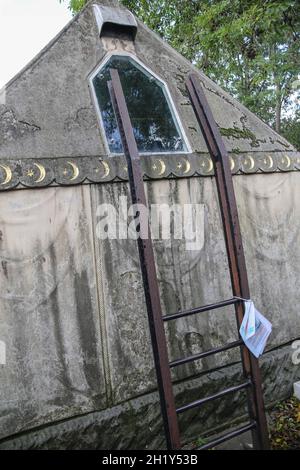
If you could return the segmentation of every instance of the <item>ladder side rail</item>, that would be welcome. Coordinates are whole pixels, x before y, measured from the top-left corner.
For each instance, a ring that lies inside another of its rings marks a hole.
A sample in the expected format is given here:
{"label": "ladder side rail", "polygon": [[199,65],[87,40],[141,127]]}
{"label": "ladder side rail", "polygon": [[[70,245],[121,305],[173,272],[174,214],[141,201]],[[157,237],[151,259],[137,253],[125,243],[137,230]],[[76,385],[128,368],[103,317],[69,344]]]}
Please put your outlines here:
{"label": "ladder side rail", "polygon": [[[228,154],[199,80],[195,73],[191,73],[188,78],[186,84],[194,111],[204,137],[213,162],[216,180],[226,246],[233,292],[234,296],[250,299],[250,294],[238,214]],[[254,446],[259,449],[269,449],[269,443],[268,431],[265,413],[260,372],[258,361],[245,346],[241,346],[241,352],[244,374],[246,378],[251,377],[253,384],[252,391],[248,395],[248,408],[250,417],[257,422],[257,426],[252,433]],[[235,304],[237,324],[239,330],[244,314],[244,309],[241,303]]]}

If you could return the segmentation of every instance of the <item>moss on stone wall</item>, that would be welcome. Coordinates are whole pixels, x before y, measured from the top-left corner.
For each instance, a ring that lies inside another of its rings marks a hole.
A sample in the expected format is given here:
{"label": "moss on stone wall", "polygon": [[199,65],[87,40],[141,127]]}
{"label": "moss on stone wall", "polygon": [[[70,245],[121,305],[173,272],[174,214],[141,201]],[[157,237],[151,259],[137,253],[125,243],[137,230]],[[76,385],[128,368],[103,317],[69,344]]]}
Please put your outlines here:
{"label": "moss on stone wall", "polygon": [[260,145],[261,140],[256,138],[255,134],[247,128],[243,126],[243,129],[242,129],[235,126],[231,128],[220,128],[221,135],[228,138],[239,139],[250,140],[250,143],[251,147],[259,147]]}
{"label": "moss on stone wall", "polygon": [[220,131],[223,136],[227,137],[231,137],[235,139],[244,139],[257,140],[254,133],[248,129],[246,128],[241,129],[237,127],[234,126],[233,128],[220,128]]}

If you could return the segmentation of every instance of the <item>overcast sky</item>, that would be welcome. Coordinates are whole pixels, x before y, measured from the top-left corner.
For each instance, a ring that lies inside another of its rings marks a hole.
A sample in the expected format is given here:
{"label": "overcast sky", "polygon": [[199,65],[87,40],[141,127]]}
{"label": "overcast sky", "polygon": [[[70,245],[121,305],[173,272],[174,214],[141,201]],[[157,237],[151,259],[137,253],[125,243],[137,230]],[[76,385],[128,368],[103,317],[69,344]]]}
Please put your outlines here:
{"label": "overcast sky", "polygon": [[33,58],[69,21],[73,17],[67,7],[67,2],[59,3],[59,0],[0,0],[0,89]]}

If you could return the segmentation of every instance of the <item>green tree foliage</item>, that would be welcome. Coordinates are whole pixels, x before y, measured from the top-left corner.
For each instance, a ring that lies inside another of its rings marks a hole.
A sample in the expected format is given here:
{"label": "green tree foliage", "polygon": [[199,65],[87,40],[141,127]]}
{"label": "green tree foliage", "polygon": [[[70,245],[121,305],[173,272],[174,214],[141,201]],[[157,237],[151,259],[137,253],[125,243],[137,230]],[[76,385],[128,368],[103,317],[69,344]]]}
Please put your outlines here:
{"label": "green tree foliage", "polygon": [[[298,137],[300,104],[296,98],[300,88],[295,89],[294,85],[300,77],[300,15],[299,0],[144,0],[121,0],[123,4],[132,11],[144,22],[221,86],[277,130],[288,137],[293,144],[300,145]],[[78,12],[88,0],[69,0],[71,11]]]}
{"label": "green tree foliage", "polygon": [[300,150],[300,113],[297,113],[296,117],[283,118],[282,123],[282,133],[286,138],[289,142],[293,143],[294,146],[299,150]]}
{"label": "green tree foliage", "polygon": [[[68,0],[69,6],[69,8],[74,14],[80,11],[88,2],[88,0]],[[59,0],[61,4],[64,0]]]}

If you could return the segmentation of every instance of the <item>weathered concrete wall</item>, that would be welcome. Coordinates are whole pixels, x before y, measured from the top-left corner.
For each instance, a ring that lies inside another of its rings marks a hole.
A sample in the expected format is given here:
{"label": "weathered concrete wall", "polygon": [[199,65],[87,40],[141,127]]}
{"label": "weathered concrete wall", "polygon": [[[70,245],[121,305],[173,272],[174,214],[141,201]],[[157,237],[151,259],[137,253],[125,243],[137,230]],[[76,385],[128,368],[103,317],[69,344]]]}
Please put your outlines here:
{"label": "weathered concrete wall", "polygon": [[[119,197],[128,195],[128,183],[118,183],[9,192],[0,195],[0,340],[6,341],[8,364],[0,367],[0,436],[2,448],[99,448],[154,447],[163,445],[155,385],[155,377],[136,244],[127,240],[99,240],[97,236],[97,206],[104,202],[118,206]],[[0,107],[0,158],[39,158],[93,156],[105,154],[105,147],[88,87],[88,77],[108,52],[121,50],[133,52],[167,82],[194,152],[207,152],[184,88],[184,78],[192,66],[140,24],[135,46],[118,40],[100,41],[91,6],[88,6],[43,53],[7,86],[7,104]],[[264,357],[266,397],[269,402],[289,393],[294,377],[299,377],[299,368],[291,364],[291,346],[281,346],[300,336],[299,295],[296,284],[300,276],[299,210],[299,172],[281,173],[234,176],[252,295],[257,305],[273,323],[274,329],[267,348],[277,348]],[[231,297],[230,282],[213,177],[148,181],[146,187],[149,203],[204,204],[204,243],[198,250],[186,251],[184,240],[175,242],[155,241],[155,250],[164,314]],[[293,151],[291,146],[208,79],[201,74],[208,98],[229,150],[236,152],[257,151]],[[233,309],[226,309],[180,320],[168,327],[171,359],[236,340],[237,335]],[[193,399],[236,382],[241,370],[237,351],[230,351],[178,369],[174,375],[178,403]],[[185,415],[182,425],[194,438],[201,428],[209,429],[228,421],[240,413],[237,402],[231,397],[204,410]],[[62,421],[54,425],[12,440],[9,436]],[[203,375],[206,369],[217,369],[214,373]]]}
{"label": "weathered concrete wall", "polygon": [[[8,365],[0,368],[1,379],[2,437],[33,427],[106,408],[112,408],[155,389],[155,378],[136,245],[134,241],[107,240],[99,241],[96,235],[98,204],[104,201],[117,206],[119,196],[128,194],[126,183],[88,187],[29,191],[25,200],[20,192],[2,195],[2,255],[1,338],[7,342]],[[299,188],[293,180],[298,174],[269,175],[270,185],[265,185],[266,175],[236,177],[235,182],[240,211],[251,290],[258,307],[273,321],[274,329],[267,348],[277,347],[300,336],[297,282],[299,275],[299,241],[297,200]],[[230,297],[229,277],[213,178],[194,178],[183,180],[152,182],[147,184],[148,202],[200,203],[205,205],[204,232],[204,246],[198,251],[185,251],[184,240],[168,246],[166,241],[155,243],[158,270],[164,311],[173,312]],[[171,359],[187,355],[235,340],[237,336],[233,308],[209,313],[174,322],[168,333]],[[173,379],[183,381],[181,398],[187,399],[186,387],[191,390],[189,399],[209,392],[210,374],[196,386],[184,381],[204,371],[239,361],[238,351],[232,351],[178,369]],[[266,376],[267,393],[271,394],[273,385],[280,388],[282,378],[270,365]],[[215,375],[214,385],[220,388],[231,382],[225,368]],[[297,374],[298,368],[289,361],[288,374]],[[281,393],[288,391],[286,378]],[[17,234],[22,223],[23,238]],[[239,373],[241,367],[235,367],[234,376]],[[278,198],[285,201],[284,208],[278,202]],[[281,242],[274,245],[274,237]]]}
{"label": "weathered concrete wall", "polygon": [[[270,349],[300,336],[300,318],[298,313],[299,295],[297,288],[300,252],[299,235],[299,187],[297,183],[298,174],[285,174],[236,177],[234,181],[241,217],[241,222],[251,291],[256,304],[273,323],[274,330],[268,344]],[[216,187],[212,178],[163,181],[147,183],[148,204],[166,203],[183,205],[189,203],[204,204],[204,244],[200,250],[187,251],[185,247],[185,240],[177,240],[170,243],[160,240],[154,242],[160,287],[164,313],[169,313],[211,303],[231,296],[230,281],[217,200]],[[96,245],[100,259],[103,278],[107,280],[103,288],[103,311],[106,319],[107,343],[107,354],[110,364],[112,396],[117,403],[148,390],[155,380],[152,359],[149,353],[149,341],[136,242],[125,240],[97,240]],[[168,335],[170,342],[170,357],[174,359],[218,346],[237,339],[236,325],[232,307],[223,310],[181,319],[168,325]],[[203,370],[226,364],[238,359],[238,350],[224,353],[175,369],[174,378],[179,379],[199,373]],[[118,208],[119,198],[127,194],[126,184],[94,186],[93,211],[95,215],[97,205],[105,201]]]}
{"label": "weathered concrete wall", "polygon": [[289,340],[300,336],[300,320],[299,309],[300,297],[299,288],[300,234],[299,175],[293,174],[276,174],[272,175],[256,175],[252,178],[234,178],[244,242],[244,246],[252,295],[259,307],[272,321],[274,330],[270,338],[269,347],[280,345]]}
{"label": "weathered concrete wall", "polygon": [[18,192],[1,194],[0,227],[1,232],[0,251],[1,260],[0,337],[6,344],[7,364],[0,366],[0,433],[1,437],[54,420],[105,407],[106,403],[100,333],[90,209],[89,187],[78,187],[73,189],[51,188],[41,191]]}
{"label": "weathered concrete wall", "polygon": [[[105,410],[87,414],[47,426],[42,429],[32,431],[19,436],[15,436],[0,442],[0,449],[139,449],[154,449],[165,448],[163,430],[157,393],[152,392],[125,402],[116,406],[109,407]],[[182,415],[180,424],[184,441],[189,442],[206,435],[207,431],[214,432],[221,430],[229,424],[245,419],[245,395],[241,393],[236,395],[191,411]],[[285,398],[291,394],[292,388],[291,384],[300,378],[300,368],[293,367],[291,355],[291,345],[279,349],[264,355],[262,361],[262,368],[266,401],[270,404]],[[202,391],[209,394],[219,391],[220,385],[228,386],[240,379],[241,367],[237,365],[230,365],[222,369],[203,376],[199,376],[187,382],[178,383],[175,388],[177,402],[182,404],[186,402],[187,390],[190,399],[198,399]]]}

